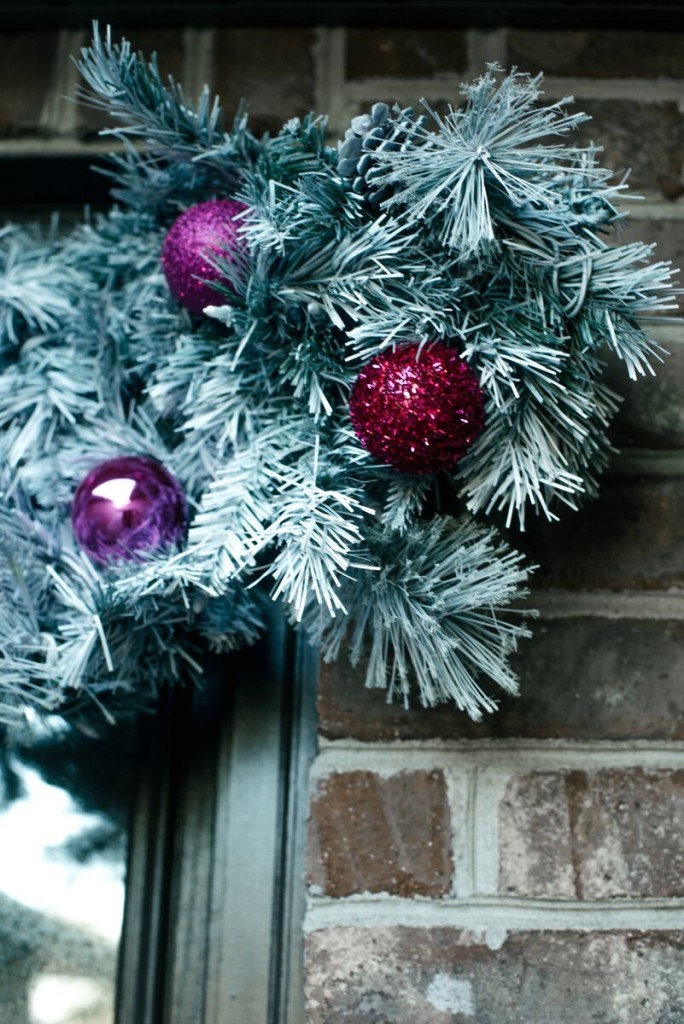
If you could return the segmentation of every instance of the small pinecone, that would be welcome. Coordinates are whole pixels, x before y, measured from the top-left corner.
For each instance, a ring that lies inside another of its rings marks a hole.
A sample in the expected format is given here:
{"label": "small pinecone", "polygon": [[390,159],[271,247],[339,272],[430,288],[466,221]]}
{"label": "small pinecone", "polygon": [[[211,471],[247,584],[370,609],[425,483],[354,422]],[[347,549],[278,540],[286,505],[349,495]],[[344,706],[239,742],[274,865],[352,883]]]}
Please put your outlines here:
{"label": "small pinecone", "polygon": [[381,188],[375,179],[379,177],[376,153],[383,151],[396,151],[422,145],[425,141],[422,132],[428,120],[424,115],[416,116],[414,110],[409,107],[402,109],[396,104],[390,109],[386,103],[379,102],[373,105],[371,113],[359,115],[352,120],[351,127],[346,130],[344,141],[339,144],[338,155],[338,173],[353,191],[377,202],[381,201],[390,190]]}

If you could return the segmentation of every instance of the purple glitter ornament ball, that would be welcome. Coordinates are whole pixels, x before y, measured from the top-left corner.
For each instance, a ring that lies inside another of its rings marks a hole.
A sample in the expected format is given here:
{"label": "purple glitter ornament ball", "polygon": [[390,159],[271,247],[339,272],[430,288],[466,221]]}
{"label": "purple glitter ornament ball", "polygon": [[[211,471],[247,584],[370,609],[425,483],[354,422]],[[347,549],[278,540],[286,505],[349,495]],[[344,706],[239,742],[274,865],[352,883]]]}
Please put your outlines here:
{"label": "purple glitter ornament ball", "polygon": [[179,483],[161,464],[150,458],[139,456],[122,456],[104,462],[92,469],[77,488],[71,510],[74,533],[79,544],[94,561],[103,564],[115,560],[138,561],[143,551],[156,551],[181,543],[186,536],[188,516],[185,496]]}
{"label": "purple glitter ornament ball", "polygon": [[359,374],[350,395],[350,418],[359,441],[378,460],[407,473],[424,474],[453,468],[480,433],[484,424],[484,396],[475,374],[453,349],[440,342],[420,347],[414,344],[405,344],[377,355]]}
{"label": "purple glitter ornament ball", "polygon": [[212,286],[211,282],[221,279],[221,274],[206,258],[215,255],[233,263],[236,254],[245,251],[245,243],[238,231],[246,205],[236,200],[225,199],[204,202],[191,207],[178,217],[169,230],[162,245],[161,263],[170,291],[183,306],[198,314],[207,306],[225,303],[225,295]]}

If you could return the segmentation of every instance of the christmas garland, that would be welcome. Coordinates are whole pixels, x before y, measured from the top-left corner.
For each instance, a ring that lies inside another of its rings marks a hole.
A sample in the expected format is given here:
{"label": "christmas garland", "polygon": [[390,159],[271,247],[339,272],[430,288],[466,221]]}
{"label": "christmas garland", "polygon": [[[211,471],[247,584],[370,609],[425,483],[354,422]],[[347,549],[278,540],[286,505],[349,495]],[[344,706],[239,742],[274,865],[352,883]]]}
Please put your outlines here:
{"label": "christmas garland", "polygon": [[486,517],[522,524],[530,511],[550,518],[594,493],[609,450],[605,432],[618,401],[600,378],[606,349],[618,354],[631,378],[648,371],[657,348],[643,328],[647,320],[673,305],[672,269],[643,244],[616,244],[610,232],[623,217],[615,202],[622,189],[597,162],[597,150],[567,142],[584,115],[566,112],[566,102],[539,105],[541,79],[492,67],[463,90],[463,104],[443,116],[380,104],[353,121],[341,145],[327,145],[323,118],[292,119],[275,137],[254,138],[241,114],[230,131],[206,91],[194,108],[175,83],[162,81],[156,64],[96,31],[79,62],[85,101],[110,110],[119,147],[109,164],[116,206],[64,233],[5,227],[0,258],[0,593],[0,720],[12,722],[32,711],[80,718],[95,709],[109,717],[149,705],[163,684],[200,677],[203,650],[228,651],[258,639],[274,598],[331,660],[346,649],[354,662],[367,658],[366,684],[427,706],[450,700],[473,717],[496,707],[496,688],[516,692],[509,656],[529,628],[519,606],[530,570]]}

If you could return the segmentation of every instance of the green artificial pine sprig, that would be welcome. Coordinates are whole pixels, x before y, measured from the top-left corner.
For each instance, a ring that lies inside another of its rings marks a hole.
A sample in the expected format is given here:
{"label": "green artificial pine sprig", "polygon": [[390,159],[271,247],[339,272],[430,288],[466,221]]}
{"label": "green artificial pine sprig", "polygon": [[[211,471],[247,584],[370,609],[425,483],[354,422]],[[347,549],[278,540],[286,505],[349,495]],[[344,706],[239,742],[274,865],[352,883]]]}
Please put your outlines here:
{"label": "green artificial pine sprig", "polygon": [[5,226],[0,233],[0,359],[6,350],[16,348],[30,333],[55,331],[71,311],[72,296],[86,284],[76,268],[68,265],[56,266],[55,255],[56,249],[55,236],[57,222],[44,240],[38,231],[28,232],[12,225]]}
{"label": "green artificial pine sprig", "polygon": [[[595,492],[610,448],[606,433],[618,401],[601,379],[604,352],[615,352],[632,378],[651,372],[660,354],[645,325],[675,304],[672,270],[641,243],[619,244],[623,182],[614,183],[594,148],[571,145],[571,134],[585,116],[541,103],[541,79],[491,66],[445,117],[379,103],[354,121],[339,149],[329,145],[322,117],[292,118],[277,135],[256,139],[240,109],[231,126],[206,89],[196,104],[150,60],[95,29],[93,43],[81,53],[82,99],[112,114],[116,151],[107,170],[117,205],[68,231],[31,232],[8,225],[0,241],[0,722],[16,722],[30,709],[72,717],[115,716],[149,706],[165,683],[200,679],[204,651],[230,651],[261,636],[272,599],[332,659],[346,651],[366,668],[366,682],[405,704],[452,702],[474,718],[495,708],[497,690],[518,691],[509,657],[529,631],[521,606],[530,569],[482,517],[494,511],[523,526],[531,511],[552,519]],[[485,402],[485,429],[453,471],[412,475],[375,461],[352,430],[348,403],[359,371],[373,358],[410,342],[426,353],[435,341],[456,349],[475,374]],[[143,560],[96,566],[77,546],[69,521],[73,493],[87,472],[104,460],[129,453],[156,458],[183,484],[190,513],[187,541],[178,548],[149,551]],[[218,276],[215,301],[196,316],[172,298],[159,259],[166,232],[181,211],[213,198],[236,198],[248,206],[239,229],[242,249],[206,254]]]}
{"label": "green artificial pine sprig", "polygon": [[316,609],[310,625],[326,659],[335,660],[348,633],[353,664],[366,659],[366,686],[387,689],[389,699],[397,697],[408,707],[411,691],[417,685],[422,705],[430,707],[449,700],[476,720],[496,707],[496,702],[482,687],[483,678],[494,679],[506,692],[517,693],[517,681],[507,662],[519,639],[530,634],[525,626],[505,615],[511,600],[525,596],[528,573],[521,555],[507,548],[493,531],[470,520],[437,515],[428,522],[417,521],[400,533],[390,528],[368,531],[369,559],[375,570],[362,582],[349,579],[341,588],[347,614],[330,619]]}
{"label": "green artificial pine sprig", "polygon": [[217,98],[211,100],[208,88],[204,89],[196,108],[185,96],[182,87],[171,79],[164,81],[159,71],[155,53],[148,61],[132,50],[129,41],[113,42],[109,26],[103,38],[95,22],[91,46],[82,49],[77,65],[85,83],[78,91],[79,98],[86,105],[106,112],[117,122],[115,131],[119,136],[143,138],[147,143],[176,157],[180,154],[197,155],[227,141],[223,113]]}
{"label": "green artificial pine sprig", "polygon": [[443,118],[425,105],[438,130],[428,136],[428,127],[422,129],[425,146],[378,153],[379,170],[374,181],[393,187],[393,195],[382,204],[388,209],[400,208],[409,222],[426,222],[448,249],[454,250],[461,259],[468,259],[497,246],[496,225],[499,213],[531,205],[553,207],[553,184],[579,152],[567,146],[540,141],[551,136],[565,136],[587,117],[583,114],[566,114],[566,100],[547,106],[539,106],[541,75],[534,78],[515,72],[497,82],[498,65],[491,65],[484,77],[462,89],[467,102],[464,109],[453,109]]}

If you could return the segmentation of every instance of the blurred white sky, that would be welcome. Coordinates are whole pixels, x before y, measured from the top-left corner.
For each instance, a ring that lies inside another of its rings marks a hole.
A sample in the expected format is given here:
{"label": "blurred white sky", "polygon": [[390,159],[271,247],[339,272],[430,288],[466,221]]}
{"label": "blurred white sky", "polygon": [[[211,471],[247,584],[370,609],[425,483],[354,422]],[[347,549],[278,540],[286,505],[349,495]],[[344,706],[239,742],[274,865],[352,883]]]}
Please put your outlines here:
{"label": "blurred white sky", "polygon": [[103,856],[93,856],[84,864],[77,862],[58,849],[64,842],[103,821],[100,815],[83,813],[66,790],[46,783],[34,769],[15,762],[12,766],[22,781],[26,795],[12,803],[0,816],[0,892],[32,909],[80,927],[115,946],[119,940],[123,911],[125,866]]}

